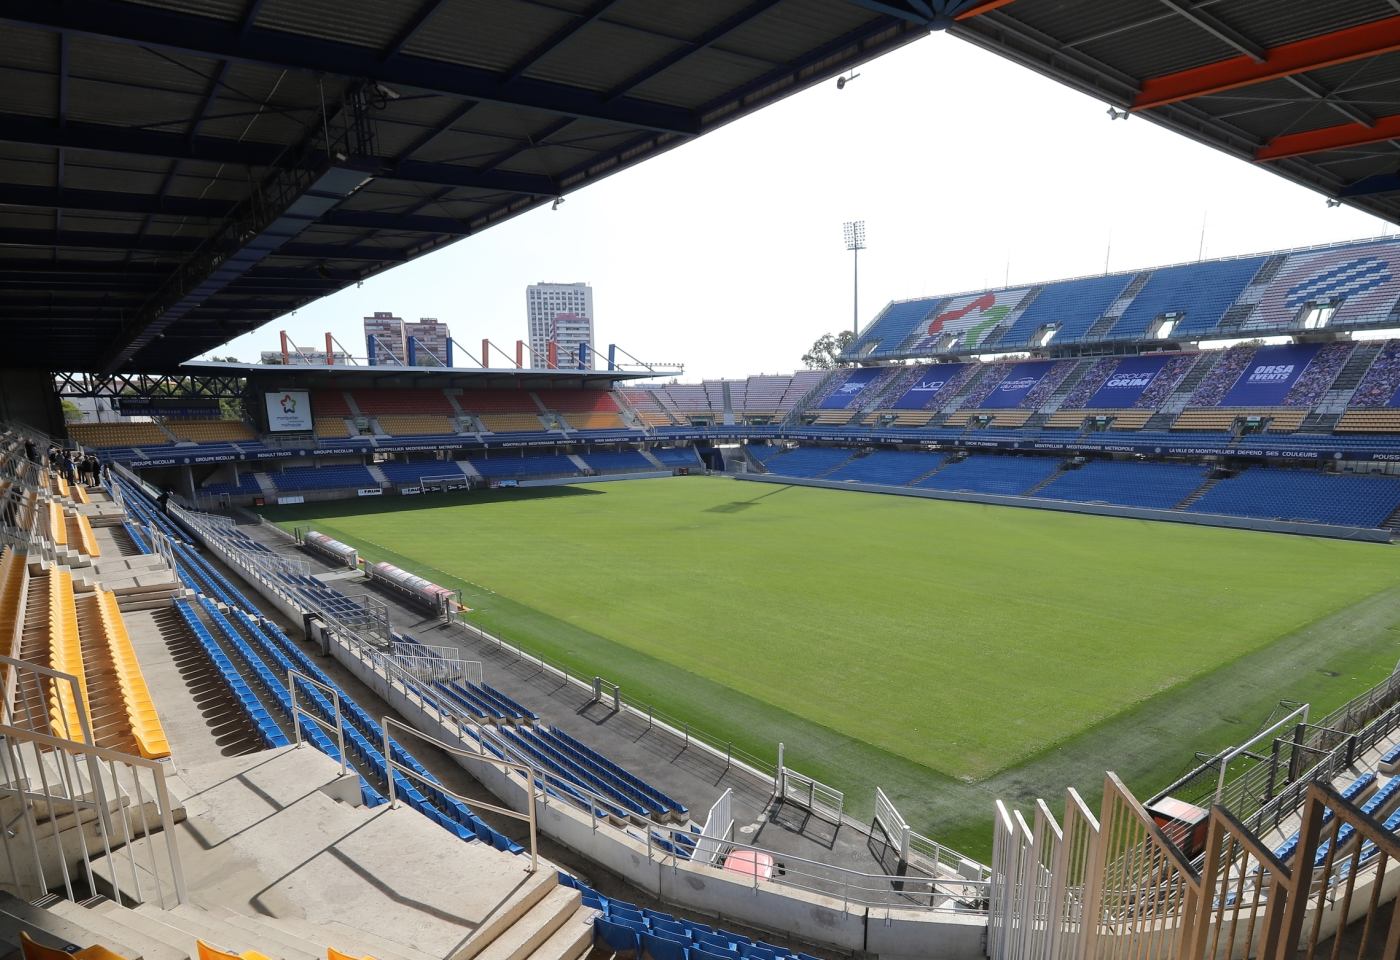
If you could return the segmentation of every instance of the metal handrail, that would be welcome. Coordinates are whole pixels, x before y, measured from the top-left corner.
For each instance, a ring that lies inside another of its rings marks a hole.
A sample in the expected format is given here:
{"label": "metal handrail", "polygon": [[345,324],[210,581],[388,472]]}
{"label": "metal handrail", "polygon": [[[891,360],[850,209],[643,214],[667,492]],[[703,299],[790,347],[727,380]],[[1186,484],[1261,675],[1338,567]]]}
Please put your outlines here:
{"label": "metal handrail", "polygon": [[315,680],[294,668],[289,667],[287,673],[287,682],[292,711],[291,719],[295,737],[295,746],[299,749],[304,744],[298,720],[299,716],[305,716],[324,728],[330,727],[329,723],[314,713],[305,709],[297,702],[294,678],[299,678],[306,683],[330,694],[333,701],[335,720],[333,730],[339,741],[340,776],[345,776],[348,770],[346,758],[345,733],[340,704],[339,690]]}
{"label": "metal handrail", "polygon": [[[384,735],[383,749],[388,775],[388,798],[392,809],[398,807],[393,773],[397,771],[416,777],[431,786],[433,790],[480,809],[528,822],[531,864],[527,872],[534,873],[538,870],[537,823],[533,785],[538,775],[534,768],[466,750],[439,740],[391,717],[385,716],[380,720]],[[518,772],[530,778],[528,814],[522,814],[514,810],[489,804],[458,794],[416,770],[394,760],[391,748],[391,724],[448,753],[495,764],[511,772]]]}

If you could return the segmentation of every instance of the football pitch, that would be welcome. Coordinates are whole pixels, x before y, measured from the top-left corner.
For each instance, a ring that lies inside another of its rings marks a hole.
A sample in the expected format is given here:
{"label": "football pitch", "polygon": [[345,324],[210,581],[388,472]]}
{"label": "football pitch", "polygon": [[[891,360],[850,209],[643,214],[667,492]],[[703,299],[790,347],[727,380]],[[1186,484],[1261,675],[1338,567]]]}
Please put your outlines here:
{"label": "football pitch", "polygon": [[774,758],[781,739],[793,767],[847,790],[854,813],[868,813],[876,784],[884,787],[918,829],[977,848],[968,831],[990,819],[990,796],[1061,798],[1066,785],[1093,795],[1105,769],[1115,769],[1142,793],[1168,783],[1199,751],[1243,741],[1281,698],[1311,701],[1318,716],[1388,675],[1400,652],[1400,553],[1381,545],[697,477],[272,507],[265,514],[285,526],[308,525],[360,548],[367,561],[387,560],[462,591],[475,620],[586,675],[602,675],[632,695],[760,756]]}

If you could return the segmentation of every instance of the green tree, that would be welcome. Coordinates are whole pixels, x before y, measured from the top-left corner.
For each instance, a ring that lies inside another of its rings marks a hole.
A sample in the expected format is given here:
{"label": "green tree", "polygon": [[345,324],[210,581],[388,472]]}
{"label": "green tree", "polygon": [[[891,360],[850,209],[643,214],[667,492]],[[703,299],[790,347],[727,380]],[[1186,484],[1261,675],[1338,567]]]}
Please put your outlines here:
{"label": "green tree", "polygon": [[68,399],[62,399],[61,404],[65,422],[70,423],[81,422],[84,417],[83,413],[77,405]]}
{"label": "green tree", "polygon": [[837,365],[837,356],[850,349],[854,341],[854,333],[848,329],[835,334],[824,334],[816,340],[809,351],[802,356],[801,361],[809,369],[834,369]]}

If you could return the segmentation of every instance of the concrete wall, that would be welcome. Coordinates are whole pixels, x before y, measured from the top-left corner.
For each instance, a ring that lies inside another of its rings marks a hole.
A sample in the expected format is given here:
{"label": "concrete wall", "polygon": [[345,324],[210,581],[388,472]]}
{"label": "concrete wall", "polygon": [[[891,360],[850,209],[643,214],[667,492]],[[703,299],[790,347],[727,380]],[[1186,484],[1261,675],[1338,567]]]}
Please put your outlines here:
{"label": "concrete wall", "polygon": [[1153,509],[1082,503],[1027,497],[969,493],[803,478],[785,477],[774,474],[733,474],[735,479],[750,481],[845,490],[854,490],[923,498],[1032,508],[1093,515],[1165,521],[1190,524],[1386,543],[1391,542],[1392,532],[1388,530],[1302,522],[1281,521]]}

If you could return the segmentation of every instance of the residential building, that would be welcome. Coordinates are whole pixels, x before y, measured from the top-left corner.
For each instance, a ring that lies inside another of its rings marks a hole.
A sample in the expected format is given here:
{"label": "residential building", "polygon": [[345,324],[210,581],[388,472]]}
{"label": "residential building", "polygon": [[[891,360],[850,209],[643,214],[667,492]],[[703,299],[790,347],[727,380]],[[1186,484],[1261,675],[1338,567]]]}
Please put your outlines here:
{"label": "residential building", "polygon": [[527,286],[527,339],[531,352],[530,367],[545,366],[550,341],[557,343],[558,366],[563,367],[578,367],[579,344],[584,343],[588,345],[585,367],[594,369],[596,349],[592,289],[587,283],[580,282],[571,284],[541,283]]}

